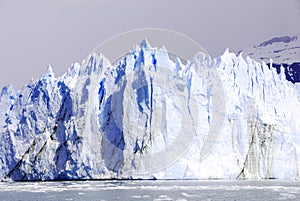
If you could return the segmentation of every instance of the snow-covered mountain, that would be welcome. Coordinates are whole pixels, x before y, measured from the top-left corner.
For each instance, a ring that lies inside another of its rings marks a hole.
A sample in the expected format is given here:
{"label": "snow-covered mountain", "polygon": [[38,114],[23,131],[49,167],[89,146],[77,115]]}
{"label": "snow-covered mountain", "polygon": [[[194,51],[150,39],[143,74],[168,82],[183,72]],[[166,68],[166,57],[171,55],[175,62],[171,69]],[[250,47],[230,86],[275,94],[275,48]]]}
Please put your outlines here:
{"label": "snow-covered mountain", "polygon": [[295,36],[288,36],[276,37],[255,46],[247,48],[242,51],[244,55],[247,55],[254,59],[258,61],[263,61],[270,66],[270,59],[274,60],[272,66],[276,68],[279,74],[281,65],[283,66],[285,70],[286,78],[290,81],[294,83],[296,82],[300,82],[300,35]]}
{"label": "snow-covered mountain", "polygon": [[220,57],[212,59],[207,55],[199,53],[184,65],[178,58],[174,61],[170,60],[166,49],[153,48],[144,40],[139,47],[129,52],[116,64],[111,64],[104,55],[96,53],[89,55],[88,59],[81,64],[75,63],[64,76],[56,78],[51,68],[37,81],[33,81],[17,92],[10,86],[2,88],[0,99],[0,179],[23,180],[95,179],[132,179],[136,178],[153,179],[207,179],[211,178],[234,179],[265,179],[269,178],[288,179],[298,178],[300,173],[300,123],[299,119],[300,105],[296,86],[285,79],[285,73],[277,74],[276,70],[266,65],[227,51]]}

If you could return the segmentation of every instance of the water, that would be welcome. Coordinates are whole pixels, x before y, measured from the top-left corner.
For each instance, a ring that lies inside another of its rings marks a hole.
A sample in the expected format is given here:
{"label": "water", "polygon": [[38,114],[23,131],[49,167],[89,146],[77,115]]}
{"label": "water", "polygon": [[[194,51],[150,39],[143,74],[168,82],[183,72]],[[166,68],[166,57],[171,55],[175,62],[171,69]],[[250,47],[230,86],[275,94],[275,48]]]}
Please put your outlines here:
{"label": "water", "polygon": [[124,201],[133,200],[176,200],[180,201],[189,200],[273,200],[300,200],[300,181],[278,181],[274,180],[268,181],[177,181],[173,180],[171,181],[91,181],[47,182],[22,182],[0,183],[0,200],[41,200],[45,201],[62,200],[107,200],[120,200]]}

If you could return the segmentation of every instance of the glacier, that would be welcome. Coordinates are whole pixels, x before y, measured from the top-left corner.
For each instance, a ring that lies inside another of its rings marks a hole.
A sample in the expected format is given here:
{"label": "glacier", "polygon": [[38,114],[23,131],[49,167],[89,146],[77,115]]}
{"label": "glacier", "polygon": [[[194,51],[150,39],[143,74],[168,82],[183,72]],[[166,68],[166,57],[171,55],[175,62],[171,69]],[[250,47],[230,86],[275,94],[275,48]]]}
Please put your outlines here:
{"label": "glacier", "polygon": [[4,181],[102,179],[298,179],[300,172],[300,123],[299,119],[300,105],[299,86],[286,80],[284,69],[278,74],[275,68],[269,68],[265,62],[259,63],[249,57],[244,58],[241,53],[237,55],[226,50],[223,55],[213,58],[203,53],[198,53],[187,62],[177,58],[171,60],[166,48],[151,47],[147,41],[142,41],[140,45],[128,52],[118,62],[111,62],[102,53],[92,53],[80,64],[75,62],[62,77],[56,77],[51,67],[36,81],[32,81],[20,90],[16,90],[11,86],[4,86],[0,95],[0,180]]}

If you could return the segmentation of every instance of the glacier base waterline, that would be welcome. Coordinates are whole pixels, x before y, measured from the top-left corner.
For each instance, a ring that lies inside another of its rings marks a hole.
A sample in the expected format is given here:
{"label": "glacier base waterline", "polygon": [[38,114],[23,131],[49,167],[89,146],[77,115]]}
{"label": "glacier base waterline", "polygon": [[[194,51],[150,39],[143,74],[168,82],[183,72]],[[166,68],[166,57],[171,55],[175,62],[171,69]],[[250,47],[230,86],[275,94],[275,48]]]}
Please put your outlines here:
{"label": "glacier base waterline", "polygon": [[300,171],[300,124],[299,117],[300,107],[297,90],[294,84],[286,80],[284,73],[277,74],[276,69],[270,68],[264,63],[258,63],[248,57],[244,59],[241,54],[237,55],[226,50],[220,57],[213,59],[202,53],[197,53],[194,58],[184,64],[177,57],[173,62],[169,57],[166,48],[153,48],[144,40],[140,46],[124,55],[118,62],[112,64],[103,54],[93,53],[81,64],[75,63],[64,76],[56,78],[51,68],[37,81],[33,81],[17,92],[10,86],[2,88],[0,99],[0,180],[23,180],[27,181],[44,180],[101,179],[279,179],[298,179]]}
{"label": "glacier base waterline", "polygon": [[0,183],[0,200],[34,200],[38,197],[43,197],[44,201],[61,200],[97,200],[100,198],[103,200],[120,200],[125,201],[138,199],[155,201],[164,200],[205,200],[209,199],[216,200],[262,200],[270,201],[275,200],[299,200],[300,182],[271,180],[256,182],[258,181],[211,181],[195,180],[147,181],[143,180],[141,181],[74,181],[52,182],[22,182]]}

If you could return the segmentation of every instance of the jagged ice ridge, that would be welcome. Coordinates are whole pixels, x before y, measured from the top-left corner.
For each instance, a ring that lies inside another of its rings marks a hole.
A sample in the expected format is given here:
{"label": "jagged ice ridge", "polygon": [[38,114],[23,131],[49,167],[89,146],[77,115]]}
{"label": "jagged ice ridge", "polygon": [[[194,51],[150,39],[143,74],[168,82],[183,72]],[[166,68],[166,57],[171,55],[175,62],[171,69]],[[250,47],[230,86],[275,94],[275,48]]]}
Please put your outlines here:
{"label": "jagged ice ridge", "polygon": [[153,48],[144,40],[140,46],[129,52],[116,64],[112,64],[104,55],[93,53],[81,64],[75,63],[63,77],[56,78],[51,68],[37,81],[32,81],[17,92],[10,86],[2,88],[0,99],[0,180],[54,180],[77,179],[154,179],[208,179],[212,178],[227,179],[266,179],[270,178],[287,179],[299,178],[300,169],[300,123],[299,119],[300,105],[299,91],[295,85],[285,79],[284,69],[278,75],[275,68],[270,68],[264,63],[258,63],[248,57],[244,59],[241,54],[237,55],[226,50],[222,56],[212,59],[207,55],[199,53],[185,64],[177,58],[173,62],[169,57],[166,49]]}

